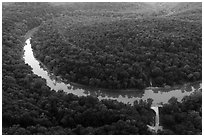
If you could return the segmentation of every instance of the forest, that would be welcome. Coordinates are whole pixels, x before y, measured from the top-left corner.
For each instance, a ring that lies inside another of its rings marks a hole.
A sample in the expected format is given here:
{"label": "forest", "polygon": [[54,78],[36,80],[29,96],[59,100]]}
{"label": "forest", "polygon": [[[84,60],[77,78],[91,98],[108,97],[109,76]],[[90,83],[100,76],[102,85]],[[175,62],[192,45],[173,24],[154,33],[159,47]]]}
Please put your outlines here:
{"label": "forest", "polygon": [[180,84],[201,80],[202,74],[202,68],[201,63],[202,59],[201,28],[201,22],[197,23],[166,18],[147,18],[139,20],[129,19],[120,20],[114,19],[109,19],[101,17],[99,21],[94,17],[87,17],[80,16],[78,17],[61,17],[56,20],[49,21],[42,25],[37,33],[36,32],[32,39],[32,46],[35,51],[37,58],[45,64],[56,75],[61,75],[65,79],[73,82],[91,86],[113,89],[125,89],[129,88],[142,89],[149,86],[151,81],[153,86],[160,86]]}
{"label": "forest", "polygon": [[[46,85],[46,81],[40,77],[32,73],[31,67],[23,61],[23,48],[25,41],[25,34],[30,30],[40,25],[39,29],[32,38],[32,45],[37,58],[43,62],[54,74],[64,76],[64,78],[70,81],[86,85],[114,89],[132,88],[143,89],[149,85],[151,79],[154,86],[162,86],[166,84],[170,85],[201,80],[202,76],[201,60],[202,56],[201,47],[201,22],[188,22],[181,20],[175,22],[174,19],[155,18],[138,20],[122,20],[118,21],[117,17],[103,22],[102,16],[99,21],[93,17],[89,17],[83,25],[78,26],[71,23],[72,32],[69,26],[59,25],[60,21],[70,19],[76,11],[63,6],[46,3],[16,3],[3,3],[2,6],[2,135],[40,135],[44,134],[59,135],[63,134],[72,135],[105,135],[138,134],[143,135],[156,134],[149,131],[146,125],[152,123],[154,115],[154,111],[150,109],[151,104],[151,100],[135,102],[133,106],[112,100],[104,100],[100,101],[95,97],[90,96],[84,97],[79,97],[72,94],[67,94],[61,91],[56,92]],[[165,129],[157,134],[202,134],[202,105],[202,91],[190,96],[186,97],[180,102],[173,98],[161,108],[161,121]],[[80,12],[78,20],[80,24],[80,16],[90,15],[90,12]],[[122,17],[121,13],[113,11],[113,15]],[[63,16],[67,13],[70,13],[70,17]],[[92,21],[92,26],[88,23]]]}

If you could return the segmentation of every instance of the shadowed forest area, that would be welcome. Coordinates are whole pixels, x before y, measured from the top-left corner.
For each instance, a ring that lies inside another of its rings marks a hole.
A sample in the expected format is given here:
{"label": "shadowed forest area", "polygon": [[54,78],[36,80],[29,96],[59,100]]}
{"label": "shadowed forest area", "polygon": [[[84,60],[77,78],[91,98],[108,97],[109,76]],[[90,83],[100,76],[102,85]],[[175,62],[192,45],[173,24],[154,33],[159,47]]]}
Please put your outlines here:
{"label": "shadowed forest area", "polygon": [[25,34],[34,28],[38,27],[30,36],[32,37],[31,42],[35,57],[45,65],[50,71],[68,81],[92,87],[108,89],[140,89],[141,91],[150,86],[158,87],[171,86],[193,82],[202,81],[202,20],[202,3],[51,3],[32,2],[24,3],[16,2],[18,3],[2,3],[2,129],[4,135],[38,134],[37,135],[47,134],[58,135],[62,134],[75,135],[102,135],[137,134],[141,135],[158,134],[202,134],[202,89],[201,89],[189,96],[184,97],[181,103],[175,98],[170,99],[168,104],[164,104],[160,111],[160,120],[164,130],[155,133],[149,131],[147,125],[151,125],[155,114],[151,107],[152,100],[144,101],[135,101],[134,105],[126,104],[113,100],[100,100],[94,96],[80,97],[60,91],[56,92],[48,87],[45,80],[33,73],[31,67],[24,62],[23,58],[25,41],[29,36]]}

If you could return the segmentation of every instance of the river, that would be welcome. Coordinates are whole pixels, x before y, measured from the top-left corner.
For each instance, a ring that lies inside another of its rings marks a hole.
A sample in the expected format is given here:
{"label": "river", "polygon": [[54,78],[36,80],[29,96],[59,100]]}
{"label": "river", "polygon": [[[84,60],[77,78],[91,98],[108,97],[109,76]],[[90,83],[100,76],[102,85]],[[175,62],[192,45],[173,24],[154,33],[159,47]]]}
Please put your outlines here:
{"label": "river", "polygon": [[143,90],[132,90],[128,91],[114,90],[115,91],[90,88],[83,86],[79,86],[73,85],[70,83],[62,82],[64,81],[60,78],[55,76],[47,70],[46,66],[45,66],[39,61],[34,57],[33,51],[31,47],[30,40],[32,38],[28,38],[26,41],[24,48],[24,57],[25,63],[31,66],[33,73],[45,79],[47,83],[48,86],[55,91],[62,90],[67,93],[73,93],[74,95],[81,96],[85,96],[89,95],[97,97],[99,100],[106,99],[116,100],[120,102],[126,103],[133,104],[135,100],[139,100],[141,99],[145,101],[149,98],[153,99],[152,106],[156,106],[162,103],[168,103],[168,100],[173,97],[176,97],[178,101],[181,101],[184,96],[189,95],[193,92],[201,88],[201,84],[200,82],[185,84],[186,85],[177,86],[169,88],[165,88],[149,87],[142,91]]}

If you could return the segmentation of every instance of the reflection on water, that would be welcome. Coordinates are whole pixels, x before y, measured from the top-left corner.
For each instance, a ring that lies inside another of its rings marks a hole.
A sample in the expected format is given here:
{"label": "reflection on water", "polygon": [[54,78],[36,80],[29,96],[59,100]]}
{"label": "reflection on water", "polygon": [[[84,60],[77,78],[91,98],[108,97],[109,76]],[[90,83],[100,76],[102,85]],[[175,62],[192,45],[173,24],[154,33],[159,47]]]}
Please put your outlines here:
{"label": "reflection on water", "polygon": [[52,89],[56,91],[61,90],[62,90],[67,93],[72,93],[78,96],[85,96],[89,95],[93,96],[98,97],[99,100],[105,99],[109,99],[116,100],[120,102],[133,104],[134,101],[142,99],[143,100],[147,100],[148,98],[152,98],[153,100],[153,105],[156,105],[162,103],[167,103],[168,101],[171,97],[175,97],[180,101],[185,95],[189,95],[196,90],[202,87],[200,83],[192,84],[186,84],[182,86],[179,86],[171,88],[149,88],[143,91],[133,90],[125,92],[126,91],[113,91],[109,90],[109,91],[106,90],[92,89],[84,87],[81,87],[70,84],[65,83],[61,80],[52,74],[47,71],[45,66],[37,60],[34,57],[30,42],[30,38],[26,40],[26,43],[24,47],[24,57],[25,63],[26,63],[32,67],[33,71],[33,73],[45,79],[46,79],[47,85]]}

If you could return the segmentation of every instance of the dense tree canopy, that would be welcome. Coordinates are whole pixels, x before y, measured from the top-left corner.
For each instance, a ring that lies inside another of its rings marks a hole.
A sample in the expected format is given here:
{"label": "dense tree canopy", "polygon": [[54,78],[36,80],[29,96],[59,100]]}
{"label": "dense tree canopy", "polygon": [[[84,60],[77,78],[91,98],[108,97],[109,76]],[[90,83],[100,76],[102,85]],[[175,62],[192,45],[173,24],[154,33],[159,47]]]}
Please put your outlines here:
{"label": "dense tree canopy", "polygon": [[[2,133],[6,135],[18,134],[55,134],[53,135],[67,134],[152,134],[147,128],[147,124],[152,124],[154,113],[150,108],[151,103],[142,101],[136,102],[132,106],[111,100],[105,100],[99,101],[97,98],[89,96],[85,97],[78,97],[72,94],[66,94],[61,91],[56,92],[50,89],[46,84],[45,80],[32,73],[31,67],[26,64],[22,58],[25,35],[29,30],[42,25],[32,40],[32,45],[35,50],[36,56],[51,70],[56,74],[63,75],[69,80],[87,85],[109,88],[142,88],[149,85],[149,79],[152,79],[154,85],[163,85],[164,81],[168,84],[181,80],[188,81],[193,81],[201,79],[201,36],[199,26],[186,22],[179,22],[183,25],[175,24],[173,20],[165,21],[171,24],[181,26],[186,25],[186,28],[180,29],[183,35],[171,33],[158,32],[152,33],[139,33],[140,31],[145,32],[145,25],[138,27],[133,23],[155,25],[154,23],[161,23],[159,18],[152,24],[152,20],[141,20],[141,23],[134,20],[118,22],[114,18],[114,22],[108,20],[104,24],[100,21],[95,23],[95,29],[89,26],[82,26],[76,30],[70,32],[66,29],[56,27],[56,20],[53,18],[62,18],[62,13],[66,13],[70,10],[57,6],[53,6],[47,3],[4,3],[2,9],[2,105]],[[184,99],[182,104],[172,99],[169,105],[164,105],[161,111],[162,125],[168,130],[159,134],[199,134],[201,131],[201,118],[202,114],[201,107],[201,94],[196,94]],[[170,31],[174,28],[157,25],[157,30],[164,29]],[[154,37],[158,35],[164,36],[160,39],[149,40],[145,37]],[[139,39],[132,36],[138,34]],[[169,60],[163,60],[165,56]],[[166,42],[167,46],[161,43]],[[121,29],[117,29],[118,24]],[[138,31],[134,31],[135,26]],[[160,49],[161,54],[157,54]],[[132,37],[127,39],[128,35]],[[164,78],[168,78],[169,82]]]}
{"label": "dense tree canopy", "polygon": [[173,99],[169,100],[169,104],[165,104],[161,109],[161,125],[163,125],[165,129],[169,129],[164,131],[160,133],[163,134],[168,134],[166,133],[173,134],[183,134],[181,135],[188,134],[190,135],[195,134],[201,134],[202,132],[202,91],[198,92],[196,92],[190,96],[185,96],[187,97],[183,98],[182,103],[178,102],[176,98],[171,98]]}
{"label": "dense tree canopy", "polygon": [[[2,73],[2,99],[2,114],[3,134],[150,134],[146,125],[152,121],[153,116],[153,112],[150,108],[148,103],[142,102],[133,106],[127,105],[116,101],[106,100],[100,101],[96,98],[91,96],[85,97],[78,97],[71,94],[65,94],[64,92],[60,92],[51,91],[49,87],[47,87],[45,81],[32,73],[30,66],[24,63],[22,56],[24,41],[24,34],[30,29],[28,26],[36,27],[38,24],[32,22],[18,26],[23,20],[27,21],[28,18],[25,16],[31,7],[32,10],[33,5],[27,5],[19,3],[11,9],[10,4],[5,6],[9,6],[3,15],[3,31],[2,35],[3,39],[2,50]],[[40,13],[39,9],[37,13],[33,12],[29,17],[36,17]],[[46,4],[39,8],[45,10],[47,6]],[[16,10],[24,8],[22,13],[17,12]],[[4,10],[7,7],[3,7]],[[49,58],[47,58],[48,62]]]}
{"label": "dense tree canopy", "polygon": [[51,70],[57,75],[61,75],[62,76],[70,81],[92,86],[115,89],[137,88],[141,89],[150,86],[150,82],[151,80],[154,86],[160,86],[178,84],[200,80],[201,80],[201,30],[201,24],[187,21],[164,18],[152,18],[136,20],[132,19],[109,19],[101,17],[100,21],[93,17],[85,18],[81,16],[77,17],[77,19],[74,17],[63,17],[56,20],[52,20],[41,26],[39,30],[32,39],[32,46],[35,51],[37,57]]}

